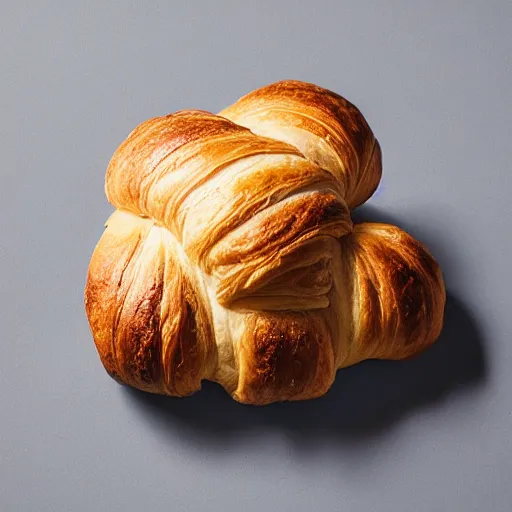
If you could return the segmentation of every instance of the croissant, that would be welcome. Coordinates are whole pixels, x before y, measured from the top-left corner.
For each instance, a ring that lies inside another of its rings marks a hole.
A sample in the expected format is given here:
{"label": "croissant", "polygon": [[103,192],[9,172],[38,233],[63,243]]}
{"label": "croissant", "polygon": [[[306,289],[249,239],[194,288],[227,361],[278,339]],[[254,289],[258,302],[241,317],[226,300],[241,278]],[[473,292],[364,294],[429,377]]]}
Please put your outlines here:
{"label": "croissant", "polygon": [[108,201],[116,208],[91,258],[85,290],[86,311],[99,356],[107,372],[117,381],[150,392],[184,397],[200,389],[203,378],[218,383],[238,402],[260,405],[278,401],[313,399],[328,392],[337,370],[367,359],[407,359],[432,344],[441,332],[446,294],[441,271],[427,248],[396,226],[377,223],[352,224],[350,211],[370,198],[381,179],[381,148],[361,112],[341,96],[312,84],[295,81],[283,81],[257,89],[216,115],[201,110],[186,110],[147,120],[131,132],[112,157],[106,173],[105,190]]}

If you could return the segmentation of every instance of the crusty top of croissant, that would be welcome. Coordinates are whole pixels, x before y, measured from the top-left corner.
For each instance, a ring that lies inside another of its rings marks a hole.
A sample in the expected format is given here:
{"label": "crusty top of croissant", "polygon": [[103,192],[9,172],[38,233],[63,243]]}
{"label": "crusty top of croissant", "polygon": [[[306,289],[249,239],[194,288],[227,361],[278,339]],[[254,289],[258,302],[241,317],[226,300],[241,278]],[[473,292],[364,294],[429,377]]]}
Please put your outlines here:
{"label": "crusty top of croissant", "polygon": [[440,268],[424,246],[395,226],[374,223],[352,224],[349,211],[369,199],[381,178],[381,148],[360,111],[341,96],[306,82],[283,81],[253,91],[216,115],[200,110],[186,110],[142,122],[118,148],[107,167],[105,187],[107,198],[116,207],[92,256],[85,291],[86,310],[99,355],[109,374],[121,382],[151,392],[183,397],[198,390],[203,379],[219,382],[237,401],[260,405],[276,401],[308,399],[323,395],[333,383],[336,370],[369,358],[405,359],[434,343],[442,328],[445,294]]}

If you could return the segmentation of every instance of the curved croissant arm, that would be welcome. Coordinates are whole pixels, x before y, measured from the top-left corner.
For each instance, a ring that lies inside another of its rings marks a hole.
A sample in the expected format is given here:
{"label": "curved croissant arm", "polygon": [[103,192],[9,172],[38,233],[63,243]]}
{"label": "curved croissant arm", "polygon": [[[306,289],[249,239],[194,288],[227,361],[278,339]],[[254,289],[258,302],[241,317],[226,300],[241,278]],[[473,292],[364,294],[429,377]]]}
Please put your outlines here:
{"label": "curved croissant arm", "polygon": [[381,224],[352,224],[348,208],[366,200],[380,179],[380,148],[359,110],[340,97],[310,84],[282,82],[241,99],[222,114],[250,127],[252,131],[225,118],[201,111],[184,111],[146,121],[133,131],[114,154],[107,171],[105,187],[108,200],[116,207],[91,258],[85,292],[86,311],[100,358],[110,375],[119,381],[150,392],[184,397],[198,390],[204,378],[220,383],[237,401],[260,405],[276,401],[314,398],[327,392],[338,369],[368,358],[403,359],[434,343],[441,329],[445,298],[442,274],[428,250],[397,227]]}
{"label": "curved croissant arm", "polygon": [[349,348],[342,366],[355,363],[365,359],[405,359],[425,349],[437,339],[441,331],[445,304],[445,288],[440,268],[425,246],[396,226],[380,223],[363,223],[355,226],[352,235],[343,238],[341,242],[345,272],[351,277],[344,282],[351,284],[351,307],[353,328],[350,338]]}
{"label": "curved croissant arm", "polygon": [[179,249],[165,229],[157,226],[150,220],[117,210],[107,221],[105,230],[93,254],[89,268],[85,297],[86,310],[100,357],[108,373],[117,380],[143,390],[180,396],[189,394],[199,389],[201,380],[214,374],[216,363],[216,350],[211,308],[196,291],[201,287],[193,271],[182,263]]}
{"label": "curved croissant arm", "polygon": [[379,183],[381,176],[381,152],[379,144],[361,112],[347,100],[336,93],[309,83],[291,80],[286,80],[265,86],[249,93],[219,113],[240,125],[250,128],[254,133],[284,141],[299,149],[306,157],[331,172],[338,181],[344,185],[346,201],[351,210],[363,203],[373,194]]}

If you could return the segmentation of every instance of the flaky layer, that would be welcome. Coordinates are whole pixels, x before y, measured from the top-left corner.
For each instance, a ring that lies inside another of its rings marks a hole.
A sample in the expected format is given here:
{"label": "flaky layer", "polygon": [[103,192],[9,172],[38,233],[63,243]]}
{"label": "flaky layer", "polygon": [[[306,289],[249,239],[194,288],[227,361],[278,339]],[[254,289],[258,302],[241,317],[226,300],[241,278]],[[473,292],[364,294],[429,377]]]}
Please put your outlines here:
{"label": "flaky layer", "polygon": [[316,85],[299,81],[285,80],[255,90],[241,98],[232,105],[221,111],[220,115],[250,129],[257,134],[286,142],[297,148],[309,159],[333,174],[336,179],[344,185],[346,202],[351,209],[365,202],[373,193],[377,187],[381,177],[381,151],[379,145],[361,112],[355,106],[339,95]]}
{"label": "flaky layer", "polygon": [[[352,225],[342,185],[329,173],[303,157],[297,149],[285,143],[261,137],[223,118],[199,111],[183,111],[166,117],[150,119],[134,130],[116,152],[109,165],[106,178],[107,199],[116,207],[152,219],[171,233],[182,247],[188,258],[206,274],[215,277],[217,301],[224,306],[234,306],[237,301],[247,304],[254,293],[262,294],[262,289],[281,273],[297,267],[297,256],[305,245],[311,246],[323,236],[339,237],[351,231]],[[289,307],[319,307],[326,302],[307,294],[294,302],[295,293],[290,289],[286,299]]]}
{"label": "flaky layer", "polygon": [[181,396],[191,394],[199,389],[201,380],[212,376],[216,367],[216,348],[212,325],[211,310],[191,269],[184,266],[175,243],[166,230],[155,226],[152,222],[121,211],[116,211],[111,217],[91,259],[85,293],[86,310],[100,357],[109,374],[118,380],[146,391]]}
{"label": "flaky layer", "polygon": [[386,359],[405,359],[425,349],[437,339],[441,331],[445,304],[445,290],[442,275],[438,264],[424,246],[398,227],[380,223],[364,223],[356,225],[351,235],[341,240],[343,262],[348,268],[353,280],[348,282],[352,292],[352,312],[354,329],[345,361],[341,365],[346,366],[369,358]]}

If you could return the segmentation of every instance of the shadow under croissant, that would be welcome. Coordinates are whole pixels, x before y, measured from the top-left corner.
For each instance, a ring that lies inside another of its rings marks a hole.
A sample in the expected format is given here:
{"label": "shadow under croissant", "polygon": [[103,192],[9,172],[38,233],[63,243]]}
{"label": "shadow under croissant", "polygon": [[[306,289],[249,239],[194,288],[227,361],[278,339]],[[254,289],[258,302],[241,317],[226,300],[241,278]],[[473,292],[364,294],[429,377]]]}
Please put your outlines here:
{"label": "shadow under croissant", "polygon": [[[183,399],[148,394],[126,387],[126,395],[131,404],[156,428],[174,436],[178,434],[193,441],[210,442],[213,447],[236,440],[237,434],[244,436],[266,427],[283,430],[299,446],[306,448],[312,447],[320,440],[324,443],[332,440],[351,441],[373,435],[391,426],[414,408],[439,400],[455,389],[484,381],[486,371],[482,333],[474,316],[463,303],[448,290],[443,330],[438,341],[423,353],[407,361],[366,361],[338,371],[334,384],[326,395],[314,400],[273,404],[263,407],[246,406],[235,402],[218,384],[203,382],[202,390],[190,397]],[[399,224],[388,217],[384,219],[371,207],[371,216],[359,211],[354,215],[356,223],[368,219]],[[437,251],[432,241],[423,239],[437,258]],[[415,232],[402,225],[413,237]]]}

